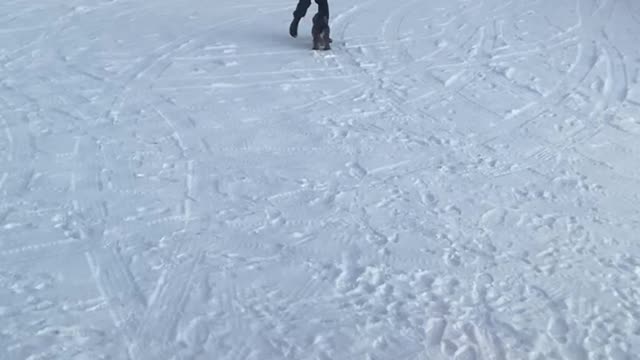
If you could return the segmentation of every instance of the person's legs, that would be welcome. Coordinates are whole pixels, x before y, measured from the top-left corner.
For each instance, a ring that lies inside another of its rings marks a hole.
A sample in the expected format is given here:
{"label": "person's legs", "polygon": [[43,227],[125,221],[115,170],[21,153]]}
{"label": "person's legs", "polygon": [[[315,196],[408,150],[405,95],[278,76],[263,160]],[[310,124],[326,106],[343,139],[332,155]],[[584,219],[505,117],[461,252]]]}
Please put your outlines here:
{"label": "person's legs", "polygon": [[[330,16],[329,11],[328,0],[315,0],[318,6],[318,14],[322,17],[326,17],[328,21]],[[332,41],[331,37],[327,40],[332,43]]]}
{"label": "person's legs", "polygon": [[328,20],[329,16],[329,11],[328,0],[315,0],[318,6],[318,12],[320,15],[321,16],[326,16]]}
{"label": "person's legs", "polygon": [[299,0],[297,7],[293,14],[294,18],[302,18],[307,15],[306,14],[307,11],[311,4],[311,0]]}
{"label": "person's legs", "polygon": [[311,4],[311,0],[299,0],[297,7],[293,14],[294,17],[290,25],[289,33],[293,38],[297,37],[298,30],[298,26],[301,19],[305,16],[307,11]]}

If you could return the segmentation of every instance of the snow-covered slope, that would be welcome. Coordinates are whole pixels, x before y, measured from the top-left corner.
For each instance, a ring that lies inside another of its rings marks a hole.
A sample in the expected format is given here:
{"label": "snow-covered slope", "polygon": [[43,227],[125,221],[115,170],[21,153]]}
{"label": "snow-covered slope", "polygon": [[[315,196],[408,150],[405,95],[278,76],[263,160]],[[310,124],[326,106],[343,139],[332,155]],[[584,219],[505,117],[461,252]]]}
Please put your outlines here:
{"label": "snow-covered slope", "polygon": [[640,359],[640,3],[635,0],[351,0],[331,1],[333,52],[311,52],[310,15],[302,21],[299,39],[288,38],[287,29],[296,0],[46,0],[5,0],[0,3],[0,359],[108,359],[323,360]]}

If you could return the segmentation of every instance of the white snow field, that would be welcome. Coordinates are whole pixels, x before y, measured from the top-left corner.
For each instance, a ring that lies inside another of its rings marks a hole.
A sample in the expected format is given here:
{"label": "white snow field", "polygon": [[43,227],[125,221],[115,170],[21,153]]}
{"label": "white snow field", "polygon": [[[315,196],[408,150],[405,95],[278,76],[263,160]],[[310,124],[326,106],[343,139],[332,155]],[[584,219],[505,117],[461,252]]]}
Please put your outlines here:
{"label": "white snow field", "polygon": [[440,360],[640,359],[640,0],[330,0],[333,51],[311,52],[311,7],[295,40],[287,32],[296,0],[3,0],[0,4],[0,360],[120,360]]}

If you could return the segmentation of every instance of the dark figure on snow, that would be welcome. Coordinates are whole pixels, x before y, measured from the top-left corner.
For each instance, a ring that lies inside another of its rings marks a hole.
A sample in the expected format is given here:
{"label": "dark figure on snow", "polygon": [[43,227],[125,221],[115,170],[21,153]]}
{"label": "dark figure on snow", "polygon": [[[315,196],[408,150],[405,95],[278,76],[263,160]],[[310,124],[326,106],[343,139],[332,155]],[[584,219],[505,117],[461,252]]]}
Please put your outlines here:
{"label": "dark figure on snow", "polygon": [[[293,14],[294,17],[289,30],[291,36],[295,38],[298,34],[298,26],[301,19],[305,16],[308,9],[311,5],[311,0],[299,0],[296,9]],[[329,19],[329,11],[328,0],[314,0],[318,5],[318,11],[317,16],[320,18],[324,18]]]}
{"label": "dark figure on snow", "polygon": [[312,36],[313,38],[313,50],[331,50],[331,46],[330,29],[327,17],[317,13],[313,18]]}

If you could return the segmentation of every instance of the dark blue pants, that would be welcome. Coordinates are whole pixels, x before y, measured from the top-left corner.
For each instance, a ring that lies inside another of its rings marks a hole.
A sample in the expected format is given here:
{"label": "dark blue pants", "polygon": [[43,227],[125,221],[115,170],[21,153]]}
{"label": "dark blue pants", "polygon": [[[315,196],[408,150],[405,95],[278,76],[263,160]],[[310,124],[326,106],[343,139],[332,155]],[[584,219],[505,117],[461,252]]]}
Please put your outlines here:
{"label": "dark blue pants", "polygon": [[[302,18],[305,16],[308,9],[311,5],[311,0],[299,0],[297,7],[293,14],[297,18]],[[329,19],[329,8],[327,0],[314,0],[318,5],[318,12],[321,16],[325,16]]]}

